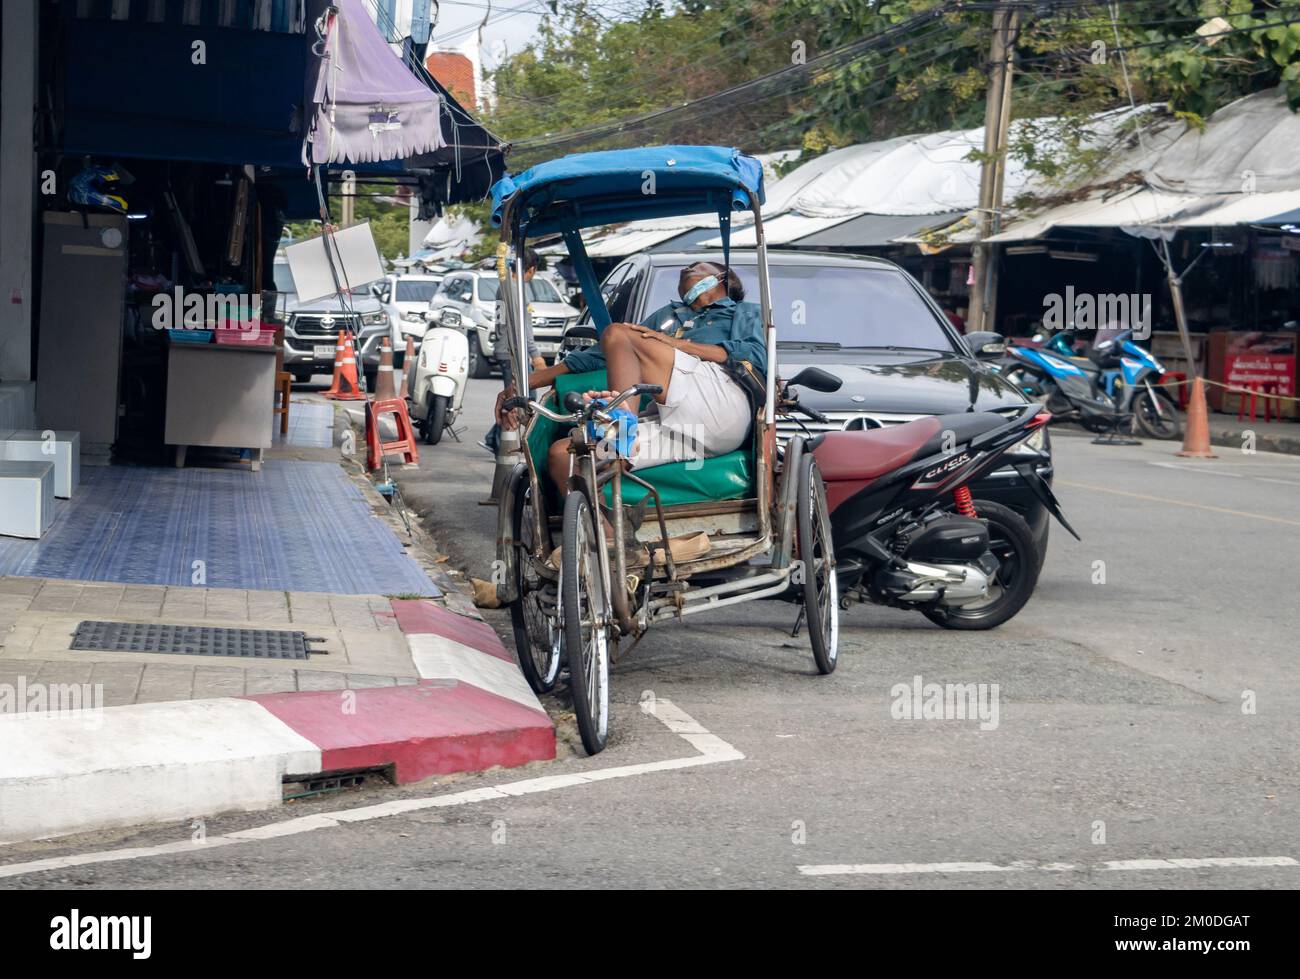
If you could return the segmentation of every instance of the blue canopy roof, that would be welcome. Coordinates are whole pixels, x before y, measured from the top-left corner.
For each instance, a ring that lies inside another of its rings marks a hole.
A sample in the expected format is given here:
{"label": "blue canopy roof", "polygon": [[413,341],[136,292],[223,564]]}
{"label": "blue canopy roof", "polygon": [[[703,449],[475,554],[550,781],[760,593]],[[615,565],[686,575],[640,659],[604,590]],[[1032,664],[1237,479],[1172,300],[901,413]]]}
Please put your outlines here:
{"label": "blue canopy roof", "polygon": [[569,155],[534,166],[515,177],[507,174],[492,187],[494,227],[502,225],[506,204],[518,198],[525,205],[515,216],[530,237],[625,221],[750,209],[749,192],[755,193],[760,204],[765,200],[760,162],[732,148],[709,146],[657,146]]}

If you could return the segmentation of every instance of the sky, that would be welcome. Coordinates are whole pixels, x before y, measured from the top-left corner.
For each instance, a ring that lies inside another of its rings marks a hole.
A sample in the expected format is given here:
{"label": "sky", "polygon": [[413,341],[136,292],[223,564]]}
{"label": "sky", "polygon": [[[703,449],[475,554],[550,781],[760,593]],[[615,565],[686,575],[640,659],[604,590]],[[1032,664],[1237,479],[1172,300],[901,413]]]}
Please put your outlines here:
{"label": "sky", "polygon": [[[483,57],[485,67],[495,67],[502,51],[514,52],[523,48],[534,35],[543,15],[548,9],[541,0],[493,0],[490,19],[484,31],[484,46]],[[471,40],[477,26],[487,12],[487,0],[439,0],[440,7],[433,33],[432,46],[463,47]]]}
{"label": "sky", "polygon": [[[483,63],[485,67],[496,67],[503,52],[514,53],[521,49],[534,37],[543,15],[550,11],[545,0],[492,0],[490,18],[484,30]],[[488,11],[488,0],[439,0],[439,10],[433,32],[433,46],[462,47],[472,38],[478,25]],[[639,12],[645,0],[597,0],[595,5],[600,15],[607,20],[621,19]]]}

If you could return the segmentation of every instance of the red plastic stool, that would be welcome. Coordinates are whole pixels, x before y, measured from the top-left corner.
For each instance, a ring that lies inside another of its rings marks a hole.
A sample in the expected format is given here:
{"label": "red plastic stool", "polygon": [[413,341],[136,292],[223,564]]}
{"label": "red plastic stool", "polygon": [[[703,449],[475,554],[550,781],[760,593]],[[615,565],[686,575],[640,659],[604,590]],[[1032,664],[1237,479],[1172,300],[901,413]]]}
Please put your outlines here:
{"label": "red plastic stool", "polygon": [[1238,421],[1242,421],[1246,408],[1246,395],[1249,394],[1250,402],[1249,414],[1252,422],[1257,421],[1257,400],[1262,399],[1265,413],[1265,422],[1269,423],[1273,420],[1272,415],[1275,410],[1279,421],[1281,417],[1281,406],[1273,407],[1273,399],[1277,394],[1278,383],[1274,381],[1249,382],[1242,388],[1236,389],[1240,396],[1239,406]]}
{"label": "red plastic stool", "polygon": [[[367,471],[374,471],[380,467],[385,456],[400,453],[405,463],[418,463],[418,448],[405,401],[398,399],[384,399],[367,403],[365,421],[367,449]],[[382,441],[379,420],[382,414],[393,414],[398,437],[392,441]]]}

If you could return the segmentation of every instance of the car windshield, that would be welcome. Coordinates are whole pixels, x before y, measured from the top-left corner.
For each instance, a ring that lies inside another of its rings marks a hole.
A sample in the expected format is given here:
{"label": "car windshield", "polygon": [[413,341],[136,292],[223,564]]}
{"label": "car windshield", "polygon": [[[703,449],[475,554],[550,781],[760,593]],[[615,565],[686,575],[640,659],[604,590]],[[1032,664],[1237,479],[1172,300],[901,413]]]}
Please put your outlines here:
{"label": "car windshield", "polygon": [[424,279],[418,280],[398,279],[396,283],[395,300],[401,302],[414,302],[427,303],[437,291],[440,279]]}
{"label": "car windshield", "polygon": [[295,293],[295,285],[287,262],[277,262],[274,266],[274,270],[273,274],[275,290],[280,293],[291,294]]}
{"label": "car windshield", "polygon": [[[827,345],[845,347],[897,347],[952,352],[955,347],[933,311],[904,276],[888,268],[854,267],[771,263],[770,267],[773,313],[779,343]],[[652,312],[678,297],[677,289],[680,267],[656,267],[645,309]],[[759,293],[756,265],[733,266],[740,275],[749,301],[758,302]]]}
{"label": "car windshield", "polygon": [[[560,303],[564,301],[547,279],[536,277],[526,283],[528,301],[554,303]],[[496,300],[499,287],[499,280],[494,277],[479,278],[479,295],[482,300],[491,302]]]}

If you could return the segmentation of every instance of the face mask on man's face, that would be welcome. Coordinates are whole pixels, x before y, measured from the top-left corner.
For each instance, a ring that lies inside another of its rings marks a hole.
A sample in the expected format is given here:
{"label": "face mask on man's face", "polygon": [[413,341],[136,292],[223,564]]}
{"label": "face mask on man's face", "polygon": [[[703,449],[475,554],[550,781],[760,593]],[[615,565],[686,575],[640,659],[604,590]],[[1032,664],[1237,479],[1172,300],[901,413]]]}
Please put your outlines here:
{"label": "face mask on man's face", "polygon": [[715,275],[710,275],[700,280],[693,286],[683,294],[682,299],[686,304],[690,305],[703,294],[716,287],[719,283],[719,278]]}

